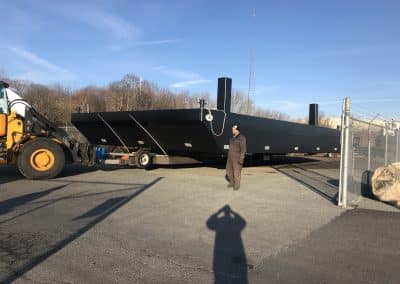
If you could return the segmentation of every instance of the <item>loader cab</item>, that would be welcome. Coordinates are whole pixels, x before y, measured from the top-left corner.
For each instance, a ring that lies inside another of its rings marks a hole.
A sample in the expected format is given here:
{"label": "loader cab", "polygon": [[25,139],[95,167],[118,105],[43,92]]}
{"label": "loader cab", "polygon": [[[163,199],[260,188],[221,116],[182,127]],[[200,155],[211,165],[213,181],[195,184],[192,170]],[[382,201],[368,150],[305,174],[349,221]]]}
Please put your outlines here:
{"label": "loader cab", "polygon": [[7,91],[6,93],[7,84],[0,81],[0,138],[3,137],[5,137],[7,134],[7,120],[8,108]]}
{"label": "loader cab", "polygon": [[6,87],[0,82],[0,114],[8,114],[9,110],[8,109],[8,103]]}

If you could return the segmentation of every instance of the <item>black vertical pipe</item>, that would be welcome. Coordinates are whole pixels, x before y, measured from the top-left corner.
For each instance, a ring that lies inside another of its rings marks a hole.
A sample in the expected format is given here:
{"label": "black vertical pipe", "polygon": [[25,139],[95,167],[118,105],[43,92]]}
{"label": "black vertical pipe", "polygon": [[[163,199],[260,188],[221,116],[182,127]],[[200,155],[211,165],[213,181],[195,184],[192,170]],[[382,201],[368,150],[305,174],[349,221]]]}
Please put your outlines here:
{"label": "black vertical pipe", "polygon": [[217,108],[220,110],[225,110],[226,113],[230,113],[231,109],[231,96],[232,78],[223,77],[222,78],[218,78],[218,88],[217,95],[218,93],[217,102]]}
{"label": "black vertical pipe", "polygon": [[310,104],[309,109],[309,125],[319,126],[318,125],[319,117],[318,108],[318,104]]}

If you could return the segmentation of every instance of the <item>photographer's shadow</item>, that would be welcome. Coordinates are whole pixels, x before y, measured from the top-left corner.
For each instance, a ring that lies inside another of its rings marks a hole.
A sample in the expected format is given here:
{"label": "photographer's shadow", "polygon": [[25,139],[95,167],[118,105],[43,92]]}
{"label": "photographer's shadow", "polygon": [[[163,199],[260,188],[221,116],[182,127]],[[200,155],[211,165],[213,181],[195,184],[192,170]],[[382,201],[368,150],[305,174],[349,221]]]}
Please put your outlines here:
{"label": "photographer's shadow", "polygon": [[214,283],[248,283],[247,273],[248,269],[247,261],[243,242],[241,236],[241,231],[246,227],[246,221],[237,213],[232,210],[229,205],[226,205],[214,214],[210,216],[206,223],[209,229],[215,231],[214,255],[213,264],[213,268],[215,279]]}

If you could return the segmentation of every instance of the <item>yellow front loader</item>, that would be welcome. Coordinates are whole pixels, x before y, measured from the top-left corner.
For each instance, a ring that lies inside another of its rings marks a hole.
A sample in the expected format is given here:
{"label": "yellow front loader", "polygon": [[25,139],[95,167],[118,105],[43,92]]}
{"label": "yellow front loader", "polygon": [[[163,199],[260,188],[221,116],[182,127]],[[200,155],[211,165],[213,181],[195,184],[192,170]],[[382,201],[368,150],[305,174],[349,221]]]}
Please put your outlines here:
{"label": "yellow front loader", "polygon": [[31,106],[12,90],[6,82],[0,81],[0,166],[5,165],[16,164],[21,174],[30,179],[47,179],[56,177],[64,168],[66,161],[77,162],[85,164],[94,164],[94,154],[90,146],[83,143],[79,143],[72,138],[64,131],[58,128],[40,114]]}

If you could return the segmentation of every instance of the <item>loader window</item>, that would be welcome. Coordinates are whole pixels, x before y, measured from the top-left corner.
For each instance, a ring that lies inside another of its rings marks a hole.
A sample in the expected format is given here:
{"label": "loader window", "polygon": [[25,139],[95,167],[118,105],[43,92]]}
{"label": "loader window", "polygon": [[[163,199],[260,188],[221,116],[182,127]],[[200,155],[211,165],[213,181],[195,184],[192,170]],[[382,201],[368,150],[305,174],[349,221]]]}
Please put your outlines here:
{"label": "loader window", "polygon": [[0,87],[0,113],[3,113],[8,114],[8,105],[6,92],[6,88]]}

